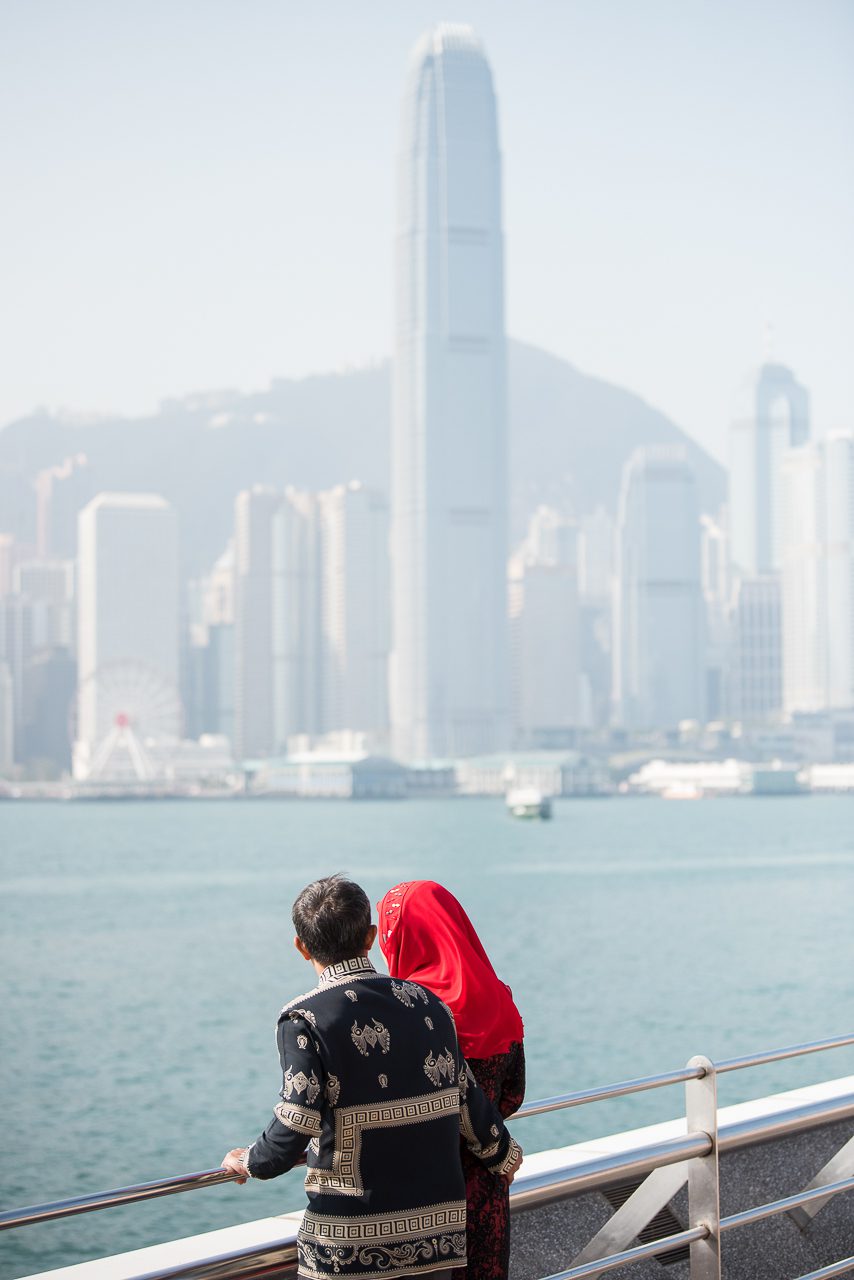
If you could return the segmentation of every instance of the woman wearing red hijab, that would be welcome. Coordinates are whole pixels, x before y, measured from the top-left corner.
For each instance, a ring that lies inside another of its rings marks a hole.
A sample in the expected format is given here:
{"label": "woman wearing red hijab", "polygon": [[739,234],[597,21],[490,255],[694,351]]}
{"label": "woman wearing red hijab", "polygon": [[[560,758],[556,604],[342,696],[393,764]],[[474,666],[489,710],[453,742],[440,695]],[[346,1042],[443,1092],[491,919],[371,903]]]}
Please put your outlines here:
{"label": "woman wearing red hijab", "polygon": [[[525,1086],[523,1025],[509,987],[498,978],[464,909],[449,891],[433,881],[414,881],[397,884],[378,904],[379,943],[393,978],[419,983],[435,993],[449,1006],[455,1019],[460,1048],[479,1084],[505,1118],[515,1112],[523,1101]],[[467,1268],[455,1271],[453,1280],[506,1280],[509,1268],[510,1231],[509,1218],[509,1185],[504,1178],[491,1173],[464,1148],[462,1152],[467,1194]]]}

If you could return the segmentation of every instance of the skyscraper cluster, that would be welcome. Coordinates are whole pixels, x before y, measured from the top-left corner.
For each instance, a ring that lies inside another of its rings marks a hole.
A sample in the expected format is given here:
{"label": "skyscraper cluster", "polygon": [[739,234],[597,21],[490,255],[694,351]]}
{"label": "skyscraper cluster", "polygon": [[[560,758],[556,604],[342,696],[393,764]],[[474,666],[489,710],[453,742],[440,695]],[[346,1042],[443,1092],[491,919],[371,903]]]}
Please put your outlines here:
{"label": "skyscraper cluster", "polygon": [[[238,758],[285,754],[293,740],[356,731],[372,741],[385,740],[388,725],[387,672],[389,642],[388,515],[386,498],[355,481],[317,494],[290,489],[282,493],[262,486],[239,493],[235,506],[233,624],[233,738]],[[207,728],[224,730],[205,710]]]}
{"label": "skyscraper cluster", "polygon": [[389,494],[350,479],[323,491],[257,485],[235,493],[232,540],[204,576],[182,584],[179,514],[158,494],[102,492],[84,454],[44,470],[36,480],[32,545],[0,532],[0,771],[69,769],[94,776],[120,757],[142,778],[158,770],[160,744],[197,740],[240,761],[285,756],[310,747],[380,752],[410,763],[527,750],[673,734],[688,722],[772,726],[787,717],[854,710],[854,435],[811,439],[809,395],[786,366],[766,362],[740,389],[732,423],[729,503],[722,511],[703,511],[696,473],[686,448],[648,444],[630,453],[611,503],[565,509],[533,500],[526,531],[510,536],[501,157],[494,83],[483,49],[470,27],[443,25],[424,36],[414,51],[405,91],[397,168],[396,292]]}

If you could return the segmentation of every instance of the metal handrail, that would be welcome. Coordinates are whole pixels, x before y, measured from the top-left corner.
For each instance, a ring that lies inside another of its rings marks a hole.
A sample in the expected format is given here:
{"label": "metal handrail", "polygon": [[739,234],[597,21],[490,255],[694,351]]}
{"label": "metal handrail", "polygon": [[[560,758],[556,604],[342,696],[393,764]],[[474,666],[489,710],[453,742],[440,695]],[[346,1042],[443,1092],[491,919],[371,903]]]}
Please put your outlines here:
{"label": "metal handrail", "polygon": [[541,1206],[621,1181],[642,1178],[657,1168],[709,1155],[713,1144],[707,1133],[690,1133],[618,1152],[609,1152],[566,1167],[521,1178],[510,1188],[514,1211]]}
{"label": "metal handrail", "polygon": [[800,1280],[831,1280],[831,1277],[850,1274],[854,1269],[854,1256],[850,1257],[828,1265],[801,1277]]}
{"label": "metal handrail", "polygon": [[577,1091],[522,1105],[512,1118],[516,1119],[529,1117],[599,1101],[611,1099],[703,1078],[705,1071],[702,1067],[687,1067],[680,1070],[631,1079],[598,1088]]}
{"label": "metal handrail", "polygon": [[219,1168],[174,1177],[37,1205],[0,1213],[0,1231],[133,1203],[180,1193],[235,1180],[237,1175],[227,1170]]}
{"label": "metal handrail", "polygon": [[[236,1175],[222,1169],[212,1169],[164,1179],[0,1213],[0,1231],[201,1188],[235,1180]],[[679,1070],[635,1078],[596,1088],[577,1091],[525,1104],[515,1114],[514,1119],[521,1119],[695,1080],[704,1077],[705,1068],[688,1066]],[[854,1035],[847,1035],[723,1061],[715,1066],[716,1072],[737,1070],[825,1050],[854,1044]],[[751,1120],[750,1128],[752,1133],[756,1122]],[[733,1133],[731,1140],[738,1140]]]}
{"label": "metal handrail", "polygon": [[594,1277],[608,1271],[670,1251],[708,1238],[710,1234],[708,1227],[698,1226],[611,1255],[605,1259],[600,1259],[574,1267],[549,1277],[548,1280],[581,1280],[585,1277]]}
{"label": "metal handrail", "polygon": [[824,1123],[832,1123],[854,1116],[854,1094],[838,1095],[834,1100],[798,1104],[779,1113],[752,1117],[746,1120],[734,1121],[722,1128],[719,1135],[719,1148],[722,1153],[812,1128],[819,1119]]}
{"label": "metal handrail", "polygon": [[716,1073],[720,1074],[753,1067],[836,1048],[854,1045],[854,1034],[848,1034],[843,1036],[809,1042],[776,1050],[767,1051],[763,1053],[727,1059],[715,1064]]}
{"label": "metal handrail", "polygon": [[[240,1280],[253,1280],[257,1277],[269,1277],[274,1266],[277,1274],[281,1268],[288,1266],[295,1268],[298,1259],[296,1236],[292,1235],[277,1243],[269,1243],[252,1248],[246,1248],[216,1255],[191,1264],[194,1280],[221,1280],[228,1275],[229,1264],[240,1264]],[[177,1280],[188,1269],[182,1266],[161,1268],[139,1274],[134,1280]],[[257,1266],[251,1266],[253,1259]]]}
{"label": "metal handrail", "polygon": [[[735,1122],[716,1132],[693,1132],[618,1153],[607,1153],[557,1171],[521,1178],[511,1190],[513,1211],[546,1204],[623,1179],[641,1177],[657,1168],[690,1160],[701,1161],[723,1151],[854,1115],[854,1095],[845,1095],[829,1101],[802,1104],[774,1114]],[[681,1070],[627,1080],[595,1089],[583,1090],[524,1104],[514,1116],[520,1119],[681,1083],[692,1089],[707,1087],[690,1083],[709,1078],[713,1090],[715,1075],[854,1044],[853,1034],[714,1063],[697,1059]],[[0,1213],[0,1231],[232,1181],[239,1175],[219,1168]],[[190,1264],[194,1277],[221,1275],[230,1261],[257,1262],[259,1276],[266,1273],[272,1258],[284,1267],[297,1260],[293,1234],[277,1242],[145,1274],[136,1280],[170,1280],[189,1273]],[[548,1280],[580,1280],[686,1244],[694,1245],[713,1236],[713,1229],[702,1220],[683,1232],[560,1272]],[[714,1235],[753,1223],[799,1206],[854,1189],[854,1178],[848,1178],[721,1219]],[[847,1259],[805,1276],[800,1280],[822,1280],[854,1270],[854,1259]],[[240,1273],[247,1278],[257,1273],[254,1268]],[[716,1125],[714,1106],[709,1123]],[[706,1118],[699,1117],[699,1123],[706,1129]]]}
{"label": "metal handrail", "polygon": [[824,1200],[841,1193],[854,1189],[854,1176],[815,1188],[737,1213],[721,1219],[720,1228],[722,1232],[757,1222],[817,1200]]}

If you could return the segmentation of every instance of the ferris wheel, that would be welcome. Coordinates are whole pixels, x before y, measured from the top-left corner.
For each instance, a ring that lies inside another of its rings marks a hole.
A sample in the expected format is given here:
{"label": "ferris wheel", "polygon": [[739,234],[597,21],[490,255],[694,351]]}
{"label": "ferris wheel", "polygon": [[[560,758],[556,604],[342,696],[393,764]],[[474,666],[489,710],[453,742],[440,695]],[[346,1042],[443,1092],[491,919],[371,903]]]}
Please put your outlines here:
{"label": "ferris wheel", "polygon": [[157,771],[152,749],[160,756],[178,744],[183,731],[183,710],[178,688],[152,665],[136,660],[120,660],[103,664],[79,685],[71,709],[69,733],[82,773],[91,778],[128,777],[144,780],[152,778]]}

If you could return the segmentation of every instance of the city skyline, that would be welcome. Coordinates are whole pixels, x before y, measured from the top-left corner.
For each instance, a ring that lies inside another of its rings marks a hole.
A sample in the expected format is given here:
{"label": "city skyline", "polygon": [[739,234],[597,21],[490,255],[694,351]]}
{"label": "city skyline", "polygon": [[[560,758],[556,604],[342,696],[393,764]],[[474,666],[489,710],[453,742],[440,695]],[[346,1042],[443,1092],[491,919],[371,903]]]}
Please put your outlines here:
{"label": "city skyline", "polygon": [[[854,705],[854,432],[815,433],[813,387],[786,365],[766,359],[732,390],[729,476],[659,414],[533,349],[514,344],[514,434],[509,433],[501,131],[491,65],[480,35],[467,25],[442,23],[424,33],[412,52],[401,108],[397,173],[396,308],[390,436],[377,421],[377,401],[318,400],[313,411],[321,432],[315,459],[295,436],[281,457],[254,451],[287,423],[281,384],[251,403],[223,391],[168,405],[151,435],[168,449],[87,458],[75,434],[66,452],[52,424],[35,454],[9,459],[0,475],[7,527],[0,523],[0,749],[5,768],[68,770],[65,703],[77,783],[129,780],[136,786],[209,783],[242,766],[284,789],[357,785],[346,770],[331,781],[329,752],[366,761],[358,786],[399,795],[406,770],[432,788],[450,761],[473,761],[457,778],[464,792],[495,752],[568,752],[587,742],[597,758],[616,745],[703,735],[712,754],[745,735],[759,759],[805,716],[824,716],[820,752],[832,757]],[[215,530],[199,550],[198,523]]]}
{"label": "city skyline", "polygon": [[[84,411],[140,412],[165,396],[225,385],[250,386],[386,356],[391,347],[394,114],[407,54],[418,32],[443,14],[430,4],[375,6],[369,19],[334,5],[339,40],[328,40],[319,16],[258,2],[249,20],[231,4],[216,4],[201,31],[190,6],[154,4],[132,20],[96,0],[62,6],[47,2],[7,9],[0,105],[19,122],[0,145],[0,163],[17,198],[2,210],[8,306],[2,332],[10,366],[0,424],[45,402]],[[854,388],[847,354],[854,328],[849,230],[854,199],[849,138],[854,96],[846,71],[854,41],[854,16],[839,2],[809,7],[758,4],[701,16],[667,0],[640,13],[624,2],[608,10],[541,3],[528,21],[474,0],[457,8],[479,31],[499,77],[505,156],[509,331],[649,399],[720,457],[725,457],[731,388],[764,356],[762,330],[770,320],[778,334],[771,353],[813,388],[816,434],[845,426]],[[821,77],[802,76],[805,49]],[[343,189],[350,190],[346,220],[339,216]],[[549,201],[539,199],[548,163]]]}

